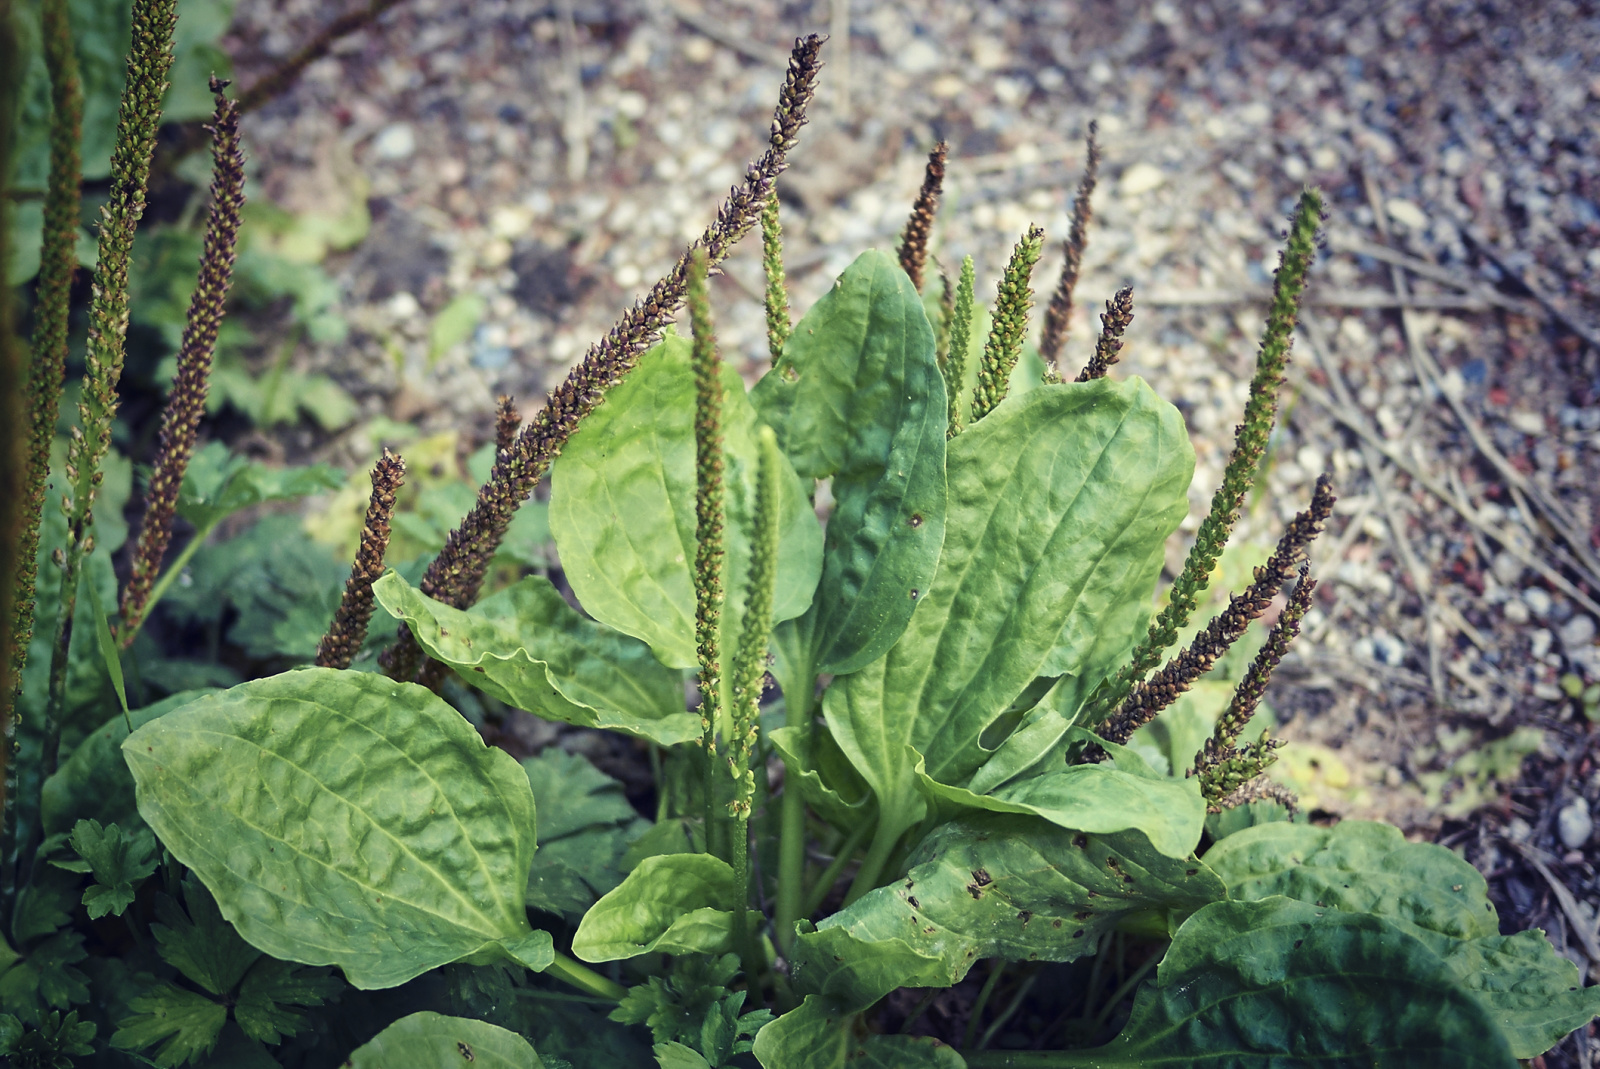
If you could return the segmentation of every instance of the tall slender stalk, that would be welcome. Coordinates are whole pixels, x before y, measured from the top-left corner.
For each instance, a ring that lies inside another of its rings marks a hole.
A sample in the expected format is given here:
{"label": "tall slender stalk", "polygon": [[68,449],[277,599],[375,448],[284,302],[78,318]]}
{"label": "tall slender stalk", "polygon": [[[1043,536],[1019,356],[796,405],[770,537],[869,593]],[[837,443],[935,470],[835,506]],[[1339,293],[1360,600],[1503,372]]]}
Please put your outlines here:
{"label": "tall slender stalk", "polygon": [[386,450],[372,471],[372,490],[356,556],[338,608],[327,632],[319,642],[315,663],[320,667],[348,668],[364,642],[374,605],[372,585],[382,575],[397,492],[404,480],[405,467],[403,458]]}
{"label": "tall slender stalk", "polygon": [[150,605],[149,596],[167,549],[182,480],[193,453],[199,423],[204,414],[215,347],[231,282],[244,197],[244,160],[239,137],[239,105],[224,96],[226,82],[213,77],[210,84],[215,97],[215,111],[210,126],[214,162],[210,209],[198,272],[177,357],[177,371],[163,411],[158,450],[146,494],[147,503],[129,581],[122,594],[120,640],[125,649],[133,643]]}
{"label": "tall slender stalk", "polygon": [[734,796],[727,806],[733,818],[733,866],[740,893],[736,901],[735,924],[736,941],[753,1000],[759,998],[762,963],[746,910],[750,897],[749,823],[756,785],[751,769],[759,727],[760,701],[764,686],[771,635],[779,536],[779,502],[782,459],[773,429],[760,427],[758,480],[744,616],[739,641],[731,666],[733,711],[727,758],[734,783]]}
{"label": "tall slender stalk", "polygon": [[791,330],[790,307],[782,256],[782,232],[778,197],[775,189],[769,193],[761,215],[764,275],[766,280],[765,305],[769,354],[774,362],[778,361]]}
{"label": "tall slender stalk", "polygon": [[1276,417],[1278,391],[1284,379],[1300,302],[1314,256],[1323,207],[1321,193],[1307,188],[1300,197],[1275,277],[1274,298],[1263,334],[1244,414],[1223,478],[1167,602],[1127,664],[1101,687],[1086,710],[1083,722],[1092,726],[1121,704],[1136,684],[1161,662],[1163,651],[1170,647],[1194,611],[1254,481]]}
{"label": "tall slender stalk", "polygon": [[[639,303],[625,313],[605,338],[594,344],[540,411],[519,430],[512,448],[499,456],[471,511],[448,537],[444,548],[426,570],[419,586],[426,594],[460,609],[476,602],[490,561],[518,508],[530,495],[583,418],[603,401],[607,391],[625,376],[674,316],[682,302],[693,252],[704,249],[708,268],[717,265],[756,223],[805,121],[820,66],[821,36],[797,39],[771,126],[768,148],[747,170],[742,184],[733,189],[706,231]],[[415,639],[402,624],[399,640],[382,656],[385,669],[393,678],[414,679],[423,655]]]}
{"label": "tall slender stalk", "polygon": [[1098,124],[1090,122],[1087,135],[1085,170],[1074,198],[1068,236],[1063,246],[1063,265],[1057,285],[1044,315],[1039,351],[1047,366],[1045,376],[1045,382],[1059,382],[1059,357],[1070,326],[1075,288],[1080,275],[1083,256],[1087,241],[1087,228],[1092,217],[1091,199],[1097,181],[1100,153],[1096,137]]}
{"label": "tall slender stalk", "polygon": [[93,551],[93,506],[102,477],[101,464],[110,448],[123,363],[129,311],[128,274],[135,231],[144,210],[149,171],[171,62],[176,0],[134,0],[126,85],[120,102],[117,132],[111,159],[111,186],[108,201],[101,209],[98,261],[90,310],[84,382],[79,409],[82,428],[75,428],[68,446],[66,472],[69,486],[61,504],[68,515],[67,542],[62,558],[62,580],[49,683],[49,705],[39,769],[33,770],[41,779],[55,770],[61,721],[64,713],[67,669],[77,591],[84,559]]}
{"label": "tall slender stalk", "polygon": [[944,367],[946,389],[949,409],[947,437],[953,437],[963,429],[964,419],[962,400],[966,365],[975,310],[975,271],[972,256],[965,256],[963,261],[954,300],[947,358]]}
{"label": "tall slender stalk", "polygon": [[[9,175],[0,171],[0,650],[15,651],[19,642],[25,647],[21,615],[18,611],[23,595],[22,564],[26,530],[31,526],[37,538],[37,520],[28,521],[27,496],[31,474],[23,429],[25,425],[23,351],[14,332],[15,311],[8,271],[11,259],[13,203],[4,186]],[[18,91],[19,68],[16,26],[10,0],[0,0],[0,145],[11,144]],[[10,800],[15,731],[12,715],[26,649],[22,656],[0,656],[0,809],[2,813]],[[27,571],[26,589],[32,591],[31,567]],[[19,576],[16,585],[8,577]],[[31,608],[27,615],[31,629]]]}
{"label": "tall slender stalk", "polygon": [[919,293],[924,289],[924,272],[931,235],[941,196],[946,167],[947,143],[941,139],[935,146],[929,156],[922,185],[910,216],[904,229],[899,254],[899,261]]}
{"label": "tall slender stalk", "polygon": [[722,793],[716,771],[717,728],[721,707],[721,671],[719,637],[724,598],[725,531],[724,482],[725,464],[721,423],[723,400],[720,360],[715,341],[706,289],[707,257],[703,249],[695,249],[687,281],[687,302],[693,333],[692,362],[696,388],[694,431],[696,463],[696,550],[694,563],[695,619],[702,744],[705,753],[706,833],[708,851],[719,853],[722,818],[717,802]]}
{"label": "tall slender stalk", "polygon": [[989,337],[984,348],[971,408],[971,420],[975,423],[997,407],[1008,393],[1010,375],[1020,357],[1027,332],[1028,316],[1032,303],[1031,272],[1042,251],[1044,231],[1037,227],[1030,227],[1016,246],[999,285]]}

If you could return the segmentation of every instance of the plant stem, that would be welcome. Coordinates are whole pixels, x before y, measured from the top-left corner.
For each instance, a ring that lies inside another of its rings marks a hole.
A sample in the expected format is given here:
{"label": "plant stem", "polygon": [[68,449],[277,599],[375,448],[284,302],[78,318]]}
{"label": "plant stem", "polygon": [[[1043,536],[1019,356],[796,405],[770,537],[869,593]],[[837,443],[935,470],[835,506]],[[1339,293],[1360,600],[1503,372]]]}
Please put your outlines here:
{"label": "plant stem", "polygon": [[879,878],[905,827],[887,820],[881,812],[873,841],[842,904],[848,906],[875,887]]}
{"label": "plant stem", "polygon": [[554,961],[545,970],[545,975],[554,977],[585,993],[614,1002],[620,1001],[627,993],[627,989],[569,957],[558,952],[554,956]]}
{"label": "plant stem", "polygon": [[840,845],[833,859],[813,886],[806,899],[800,916],[809,917],[819,909],[827,895],[874,825],[868,821],[859,821]]}
{"label": "plant stem", "polygon": [[[813,905],[802,906],[805,873],[806,807],[799,784],[801,769],[786,762],[781,816],[779,865],[775,911],[775,929],[780,949],[787,954],[793,944],[795,923],[815,910]],[[794,729],[798,737],[795,741],[801,753],[809,753],[812,733],[812,705],[816,677],[809,664],[798,668],[799,685],[784,690],[786,727]]]}
{"label": "plant stem", "polygon": [[984,1031],[978,1042],[978,1049],[986,1049],[996,1034],[1017,1012],[1039,976],[1037,970],[1024,978],[1003,1011],[994,1019]]}
{"label": "plant stem", "polygon": [[145,617],[149,616],[176,578],[181,574],[195,554],[204,544],[217,525],[213,522],[197,530],[184,548],[162,574],[152,589],[145,606]]}
{"label": "plant stem", "polygon": [[765,970],[765,962],[757,947],[756,935],[751,926],[749,912],[750,865],[749,850],[749,820],[746,814],[733,822],[731,849],[736,888],[741,892],[735,902],[734,921],[735,946],[739,954],[748,989],[747,1009],[760,1009],[762,1002],[760,976]]}
{"label": "plant stem", "polygon": [[962,1043],[962,1047],[971,1047],[985,1008],[1004,971],[1005,962],[997,960],[992,963],[990,972],[978,995],[970,1012],[964,1031]]}

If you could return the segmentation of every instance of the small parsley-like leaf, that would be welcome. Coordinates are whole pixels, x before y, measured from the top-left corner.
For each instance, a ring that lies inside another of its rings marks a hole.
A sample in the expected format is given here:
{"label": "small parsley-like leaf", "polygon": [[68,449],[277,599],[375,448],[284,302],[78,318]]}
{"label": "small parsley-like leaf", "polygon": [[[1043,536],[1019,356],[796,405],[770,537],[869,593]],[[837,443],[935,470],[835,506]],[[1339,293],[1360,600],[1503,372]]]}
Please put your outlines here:
{"label": "small parsley-like leaf", "polygon": [[163,958],[196,984],[219,996],[231,991],[261,954],[243,940],[222,916],[212,896],[198,880],[190,876],[182,883],[188,913],[173,899],[164,895],[157,897],[155,910],[160,923],[150,925]]}
{"label": "small parsley-like leaf", "polygon": [[76,1010],[63,1015],[54,1011],[42,1019],[37,1029],[25,1031],[17,1019],[9,1015],[0,1015],[0,1053],[9,1056],[7,1064],[18,1069],[74,1069],[72,1058],[92,1055],[91,1042],[98,1028],[91,1022],[79,1022]]}
{"label": "small parsley-like leaf", "polygon": [[65,1009],[74,1004],[87,1002],[90,996],[86,975],[73,966],[88,956],[82,945],[84,936],[71,930],[60,932],[30,948],[24,957],[0,975],[0,1008],[27,1023],[38,1023],[46,1007]]}
{"label": "small parsley-like leaf", "polygon": [[162,1069],[172,1069],[210,1053],[227,1019],[227,1008],[202,995],[161,980],[150,989],[153,993],[130,1000],[130,1007],[136,1014],[121,1021],[111,1040],[112,1046],[126,1050],[142,1050],[161,1043],[154,1055],[154,1063]]}
{"label": "small parsley-like leaf", "polygon": [[79,819],[68,840],[94,875],[96,883],[84,891],[82,899],[91,920],[108,914],[120,915],[134,899],[137,884],[151,875],[156,868],[154,836],[146,829],[127,837],[115,823],[103,827],[94,819]]}
{"label": "small parsley-like leaf", "polygon": [[328,975],[328,970],[307,968],[264,956],[252,966],[243,979],[234,1006],[235,1019],[246,1035],[269,1045],[296,1034],[304,1022],[304,1016],[287,1007],[317,1007],[339,990],[339,982]]}
{"label": "small parsley-like leaf", "polygon": [[681,1043],[673,1042],[654,1045],[654,1053],[660,1069],[711,1069],[705,1058],[693,1049]]}

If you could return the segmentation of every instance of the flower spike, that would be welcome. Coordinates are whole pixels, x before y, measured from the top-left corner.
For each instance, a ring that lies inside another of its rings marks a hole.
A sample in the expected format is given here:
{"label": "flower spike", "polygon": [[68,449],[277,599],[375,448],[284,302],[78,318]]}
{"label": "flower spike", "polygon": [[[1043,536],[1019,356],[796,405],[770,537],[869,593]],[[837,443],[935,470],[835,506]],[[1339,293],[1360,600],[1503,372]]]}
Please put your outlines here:
{"label": "flower spike", "polygon": [[959,281],[955,294],[950,333],[949,348],[944,368],[949,411],[948,437],[953,437],[963,429],[962,397],[966,363],[970,346],[971,330],[975,312],[975,272],[972,257],[967,255],[963,260]]}
{"label": "flower spike", "polygon": [[929,154],[924,179],[910,217],[904,229],[898,260],[919,293],[924,288],[924,271],[928,253],[928,246],[941,195],[946,166],[947,143],[941,139]]}
{"label": "flower spike", "polygon": [[1042,251],[1044,230],[1031,226],[1016,246],[1000,283],[989,336],[983,354],[972,404],[971,420],[975,423],[999,405],[1008,392],[1010,375],[1021,354],[1027,331],[1028,314],[1032,306],[1031,272]]}
{"label": "flower spike", "polygon": [[1133,317],[1133,290],[1130,285],[1119,290],[1106,305],[1106,311],[1101,315],[1102,328],[1092,357],[1075,381],[1081,383],[1104,377],[1112,364],[1118,361],[1123,344],[1123,336]]}
{"label": "flower spike", "polygon": [[1091,197],[1096,185],[1100,158],[1096,122],[1090,122],[1088,130],[1085,169],[1074,199],[1068,238],[1063,244],[1064,260],[1059,280],[1045,313],[1039,350],[1047,366],[1046,382],[1060,382],[1058,360],[1070,326],[1074,291],[1081,272],[1082,260],[1087,241],[1087,228],[1092,217]]}
{"label": "flower spike", "polygon": [[769,194],[761,215],[763,247],[763,265],[766,281],[765,304],[769,352],[774,363],[779,359],[791,329],[790,309],[782,257],[782,233],[777,192],[774,188]]}
{"label": "flower spike", "polygon": [[405,466],[402,457],[386,449],[372,471],[372,490],[357,553],[338,608],[328,631],[319,642],[315,663],[320,667],[348,668],[364,642],[374,606],[372,584],[382,575],[397,492],[404,482]]}

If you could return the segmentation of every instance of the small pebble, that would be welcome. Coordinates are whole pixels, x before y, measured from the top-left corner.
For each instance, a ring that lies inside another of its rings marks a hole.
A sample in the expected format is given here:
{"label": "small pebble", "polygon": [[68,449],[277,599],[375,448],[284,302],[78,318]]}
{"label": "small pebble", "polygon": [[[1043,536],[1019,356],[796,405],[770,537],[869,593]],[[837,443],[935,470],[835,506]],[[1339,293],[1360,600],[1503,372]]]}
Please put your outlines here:
{"label": "small pebble", "polygon": [[1522,599],[1532,613],[1537,617],[1544,618],[1550,613],[1552,606],[1552,599],[1548,592],[1538,587],[1531,587],[1522,591]]}
{"label": "small pebble", "polygon": [[1118,185],[1118,192],[1123,197],[1138,196],[1156,189],[1165,182],[1166,175],[1158,166],[1145,162],[1138,162],[1129,167],[1122,175]]}
{"label": "small pebble", "polygon": [[387,160],[401,160],[409,157],[416,151],[416,136],[413,128],[409,123],[399,122],[385,127],[377,134],[372,143],[373,152],[380,158]]}
{"label": "small pebble", "polygon": [[1523,569],[1523,563],[1515,557],[1508,553],[1502,552],[1494,557],[1491,567],[1496,578],[1503,584],[1509,585],[1516,582],[1521,576]]}
{"label": "small pebble", "polygon": [[1531,614],[1526,604],[1518,599],[1507,602],[1502,613],[1506,621],[1514,625],[1520,626],[1529,622]]}
{"label": "small pebble", "polygon": [[1579,614],[1574,616],[1561,626],[1558,634],[1564,648],[1568,650],[1580,649],[1589,645],[1594,641],[1596,634],[1596,621],[1588,615]]}
{"label": "small pebble", "polygon": [[1557,829],[1560,840],[1570,850],[1576,850],[1588,842],[1592,834],[1594,825],[1588,803],[1582,798],[1576,798],[1560,810],[1557,816]]}
{"label": "small pebble", "polygon": [[1540,659],[1550,652],[1554,636],[1548,629],[1541,628],[1532,632],[1531,639],[1531,654],[1536,659]]}

